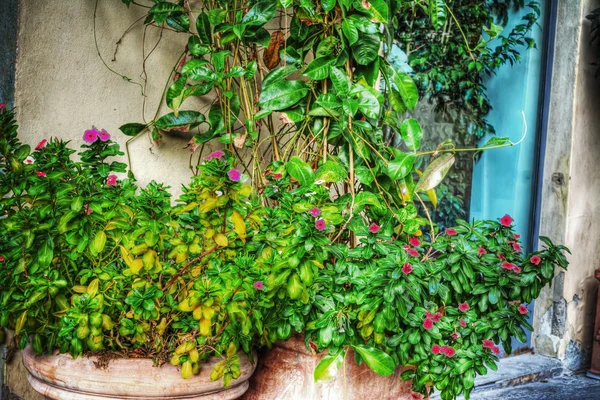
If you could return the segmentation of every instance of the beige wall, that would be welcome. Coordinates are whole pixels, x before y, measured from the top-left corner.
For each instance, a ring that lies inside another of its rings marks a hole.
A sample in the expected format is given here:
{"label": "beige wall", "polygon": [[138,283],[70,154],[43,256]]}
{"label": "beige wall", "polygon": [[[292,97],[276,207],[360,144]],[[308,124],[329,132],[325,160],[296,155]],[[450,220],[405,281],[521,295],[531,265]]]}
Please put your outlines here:
{"label": "beige wall", "polygon": [[546,290],[536,304],[534,344],[539,353],[561,357],[567,367],[575,369],[586,366],[592,341],[597,285],[593,270],[600,268],[599,248],[600,240],[600,166],[598,155],[600,151],[600,115],[598,108],[600,97],[600,81],[594,77],[596,67],[589,64],[596,60],[597,48],[589,43],[589,22],[585,20],[585,16],[600,5],[599,0],[588,0],[580,1],[560,0],[556,41],[546,156],[544,172],[541,234],[549,236],[556,242],[565,244],[572,250],[569,271],[557,277],[553,287]]}

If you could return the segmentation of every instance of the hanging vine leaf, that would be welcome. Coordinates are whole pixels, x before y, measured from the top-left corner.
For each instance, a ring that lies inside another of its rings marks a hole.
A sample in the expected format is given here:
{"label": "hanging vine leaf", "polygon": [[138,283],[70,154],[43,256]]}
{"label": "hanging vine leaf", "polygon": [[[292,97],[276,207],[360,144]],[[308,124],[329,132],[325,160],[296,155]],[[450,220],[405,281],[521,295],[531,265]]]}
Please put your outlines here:
{"label": "hanging vine leaf", "polygon": [[413,118],[408,119],[403,121],[400,127],[401,136],[405,143],[408,148],[414,152],[415,152],[419,149],[421,141],[423,134],[422,128],[417,120]]}
{"label": "hanging vine leaf", "polygon": [[455,161],[455,155],[447,153],[440,156],[427,166],[415,188],[415,192],[428,191],[438,186],[454,163]]}
{"label": "hanging vine leaf", "polygon": [[393,82],[397,89],[406,107],[412,111],[415,109],[419,97],[418,90],[413,80],[407,73],[402,71],[398,71],[390,67],[391,74]]}
{"label": "hanging vine leaf", "polygon": [[311,79],[316,80],[322,80],[328,77],[330,73],[332,66],[336,60],[330,56],[326,56],[317,58],[310,62],[304,71],[303,75],[304,75]]}
{"label": "hanging vine leaf", "polygon": [[428,13],[430,17],[432,24],[436,31],[440,29],[445,25],[447,20],[446,5],[444,0],[429,0],[429,4]]}
{"label": "hanging vine leaf", "polygon": [[173,113],[170,113],[161,117],[155,122],[155,126],[159,129],[166,131],[176,130],[186,132],[199,126],[205,119],[204,115],[199,112],[190,110],[180,111],[178,116]]}
{"label": "hanging vine leaf", "polygon": [[414,155],[399,152],[393,160],[389,162],[388,167],[387,175],[393,180],[398,180],[403,178],[410,174],[413,168],[416,158]]}
{"label": "hanging vine leaf", "polygon": [[143,131],[147,127],[145,124],[137,123],[128,123],[119,127],[119,130],[124,134],[128,136],[136,136]]}
{"label": "hanging vine leaf", "polygon": [[353,56],[357,63],[361,65],[366,65],[374,61],[378,54],[381,42],[379,33],[373,34],[365,34],[361,35],[356,43],[352,46],[352,50]]}
{"label": "hanging vine leaf", "polygon": [[299,80],[284,80],[272,83],[262,91],[258,102],[258,106],[266,110],[275,111],[285,109],[292,106],[305,97],[310,89],[308,85],[304,82]]}

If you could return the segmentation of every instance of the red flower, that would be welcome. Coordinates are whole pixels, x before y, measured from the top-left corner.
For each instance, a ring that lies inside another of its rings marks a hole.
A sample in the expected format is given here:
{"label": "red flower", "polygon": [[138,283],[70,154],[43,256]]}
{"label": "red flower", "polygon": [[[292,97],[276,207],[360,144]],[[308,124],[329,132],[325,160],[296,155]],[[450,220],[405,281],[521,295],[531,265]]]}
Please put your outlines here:
{"label": "red flower", "polygon": [[405,263],[403,266],[402,271],[405,275],[407,275],[411,273],[413,269],[411,265],[409,263]]}
{"label": "red flower", "polygon": [[423,327],[428,330],[432,329],[433,325],[433,321],[431,319],[427,318],[426,318],[423,323]]}
{"label": "red flower", "polygon": [[109,186],[114,186],[117,182],[117,176],[115,175],[109,175],[107,178],[106,184]]}
{"label": "red flower", "polygon": [[495,346],[494,345],[491,349],[493,353],[497,355],[500,354],[500,351],[499,347]]}
{"label": "red flower", "polygon": [[370,225],[368,229],[370,231],[368,232],[374,233],[374,234],[379,232],[380,228],[376,223],[374,223]]}
{"label": "red flower", "polygon": [[440,313],[436,313],[436,314],[431,317],[433,318],[431,318],[433,322],[438,323],[436,322],[440,322],[442,315]]}
{"label": "red flower", "polygon": [[519,267],[515,265],[513,267],[513,271],[516,273],[520,273],[521,271],[520,267]]}
{"label": "red flower", "polygon": [[326,225],[324,220],[322,219],[320,219],[315,222],[315,227],[320,231],[322,231],[326,229]]}
{"label": "red flower", "polygon": [[502,268],[505,269],[512,270],[514,266],[513,264],[506,261],[504,261],[501,265]]}
{"label": "red flower", "polygon": [[276,173],[271,176],[275,179],[281,179],[283,175],[279,173]]}
{"label": "red flower", "polygon": [[505,258],[503,254],[500,253],[497,255],[500,260],[504,260]]}
{"label": "red flower", "polygon": [[517,239],[518,239],[522,236],[518,234],[514,234],[514,238]]}
{"label": "red flower", "polygon": [[464,319],[460,319],[459,323],[461,326],[462,327],[466,327],[467,325],[466,321]]}
{"label": "red flower", "polygon": [[46,146],[47,142],[47,141],[48,140],[44,139],[38,143],[35,148],[37,150],[42,149]]}
{"label": "red flower", "polygon": [[417,247],[420,245],[420,240],[418,238],[414,237],[412,237],[409,241],[409,242],[412,246]]}
{"label": "red flower", "polygon": [[451,347],[447,346],[443,346],[445,347],[442,347],[442,352],[448,357],[453,357],[455,354],[455,350]]}
{"label": "red flower", "polygon": [[485,249],[484,248],[480,246],[479,248],[478,246],[478,253],[479,255],[483,255],[487,253]]}
{"label": "red flower", "polygon": [[48,175],[44,172],[40,171],[36,171],[36,175],[39,177],[45,177]]}
{"label": "red flower", "polygon": [[538,256],[536,255],[531,257],[530,262],[535,265],[539,265],[541,261],[541,258]]}
{"label": "red flower", "polygon": [[496,346],[495,345],[493,341],[489,340],[483,340],[483,347],[485,348],[489,348],[491,349]]}
{"label": "red flower", "polygon": [[510,227],[512,223],[514,220],[510,215],[506,214],[500,220],[501,225],[502,225],[506,227]]}
{"label": "red flower", "polygon": [[439,345],[433,345],[431,349],[432,353],[435,354],[440,354],[442,349]]}
{"label": "red flower", "polygon": [[526,306],[525,305],[521,305],[518,307],[518,311],[519,313],[524,315],[527,314],[528,311]]}
{"label": "red flower", "polygon": [[456,340],[457,339],[461,336],[457,333],[455,332],[451,334],[451,337]]}
{"label": "red flower", "polygon": [[466,302],[458,304],[458,307],[460,311],[465,312],[469,310],[469,306],[467,302]]}
{"label": "red flower", "polygon": [[522,248],[520,244],[515,242],[512,246],[514,250],[519,252],[522,251]]}
{"label": "red flower", "polygon": [[449,236],[453,236],[457,235],[457,231],[455,229],[451,228],[449,229],[448,229],[444,232]]}
{"label": "red flower", "polygon": [[408,250],[408,254],[414,257],[419,257],[419,255],[418,251],[415,251],[417,250],[411,248],[411,249]]}
{"label": "red flower", "polygon": [[4,262],[5,260],[5,256],[1,255],[0,256],[0,262]]}

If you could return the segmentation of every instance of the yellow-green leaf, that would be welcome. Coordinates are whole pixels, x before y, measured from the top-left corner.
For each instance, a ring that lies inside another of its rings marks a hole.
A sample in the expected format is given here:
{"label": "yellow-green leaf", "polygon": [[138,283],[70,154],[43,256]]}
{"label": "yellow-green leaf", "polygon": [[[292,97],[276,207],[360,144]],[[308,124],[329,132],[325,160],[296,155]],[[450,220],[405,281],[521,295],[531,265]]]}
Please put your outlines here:
{"label": "yellow-green leaf", "polygon": [[234,230],[242,240],[246,238],[246,225],[244,220],[240,213],[234,210],[232,213],[231,218],[234,226]]}

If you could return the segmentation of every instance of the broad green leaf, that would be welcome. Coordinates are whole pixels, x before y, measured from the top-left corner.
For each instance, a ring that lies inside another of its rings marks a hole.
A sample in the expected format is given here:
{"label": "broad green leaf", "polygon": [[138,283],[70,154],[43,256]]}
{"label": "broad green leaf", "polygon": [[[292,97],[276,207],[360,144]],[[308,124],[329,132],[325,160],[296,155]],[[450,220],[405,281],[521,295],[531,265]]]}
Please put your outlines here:
{"label": "broad green leaf", "polygon": [[351,46],[357,42],[359,38],[359,35],[358,30],[355,26],[352,20],[348,19],[344,19],[342,22],[342,31],[347,39],[350,46]]}
{"label": "broad green leaf", "polygon": [[414,190],[416,193],[421,191],[425,192],[438,186],[454,163],[455,161],[455,155],[453,154],[446,153],[441,155],[428,165],[416,186]]}
{"label": "broad green leaf", "polygon": [[395,366],[393,359],[379,348],[371,347],[364,345],[356,345],[352,347],[362,358],[371,369],[376,373],[382,376],[388,376],[394,374]]}
{"label": "broad green leaf", "polygon": [[186,76],[182,76],[174,82],[168,89],[166,95],[166,103],[169,108],[173,109],[177,116],[179,108],[184,99],[184,90],[187,80]]}
{"label": "broad green leaf", "polygon": [[365,205],[369,204],[377,208],[382,208],[381,202],[379,200],[378,196],[370,192],[361,192],[356,194],[355,199],[354,210],[363,210]]}
{"label": "broad green leaf", "polygon": [[316,181],[335,182],[340,182],[346,179],[347,173],[346,169],[343,165],[339,163],[334,161],[328,160],[324,164],[320,166],[316,172]]}
{"label": "broad green leaf", "polygon": [[50,237],[43,243],[38,252],[38,263],[41,268],[45,268],[49,266],[54,256],[53,250],[54,248],[54,243]]}
{"label": "broad green leaf", "polygon": [[307,186],[313,184],[315,180],[315,174],[310,165],[298,157],[294,156],[285,164],[285,168],[288,173],[302,186]]}
{"label": "broad green leaf", "polygon": [[341,70],[336,67],[331,67],[331,79],[334,86],[337,92],[339,97],[343,97],[348,95],[350,88],[351,83],[348,76]]}
{"label": "broad green leaf", "polygon": [[262,83],[263,90],[275,82],[280,81],[284,79],[293,73],[297,71],[296,67],[292,65],[282,67],[278,67],[274,69],[266,75]]}
{"label": "broad green leaf", "polygon": [[418,90],[413,80],[406,72],[402,71],[398,71],[390,67],[391,75],[393,79],[393,82],[397,89],[405,105],[413,112],[418,101]]}
{"label": "broad green leaf", "polygon": [[415,152],[419,149],[422,137],[423,137],[423,132],[417,120],[413,118],[408,119],[403,121],[400,127],[400,130],[402,138],[409,149]]}
{"label": "broad green leaf", "polygon": [[212,45],[212,34],[210,22],[209,17],[206,13],[202,12],[202,13],[198,14],[196,21],[196,25],[198,36],[202,42],[207,45]]}
{"label": "broad green leaf", "polygon": [[389,102],[391,106],[396,113],[401,114],[405,113],[407,111],[407,107],[406,107],[398,90],[391,88],[391,90],[389,90],[388,95]]}
{"label": "broad green leaf", "polygon": [[204,115],[196,111],[189,110],[185,111],[181,111],[177,117],[174,113],[170,113],[161,117],[155,122],[155,126],[159,129],[166,131],[177,130],[186,132],[199,126],[205,119]]}
{"label": "broad green leaf", "polygon": [[304,82],[299,80],[284,80],[275,82],[263,89],[258,102],[258,106],[266,110],[274,111],[281,110],[291,107],[307,95],[310,89],[308,85]]}
{"label": "broad green leaf", "polygon": [[146,129],[146,125],[145,124],[137,123],[128,123],[119,127],[119,130],[121,130],[123,134],[127,135],[128,136],[136,136],[140,133],[145,129]]}
{"label": "broad green leaf", "polygon": [[264,25],[272,19],[274,18],[276,12],[277,4],[275,1],[269,0],[259,0],[249,11],[244,17],[241,23],[248,26],[260,26]]}
{"label": "broad green leaf", "polygon": [[442,28],[446,23],[447,19],[446,6],[444,0],[429,0],[428,14],[431,20],[433,26],[436,31]]}
{"label": "broad green leaf", "polygon": [[337,375],[338,371],[343,364],[346,351],[342,350],[335,354],[328,354],[323,357],[316,367],[314,373],[314,381],[317,382],[322,381],[326,381],[330,380]]}
{"label": "broad green leaf", "polygon": [[386,23],[388,22],[389,12],[388,0],[368,0],[371,5],[371,9],[370,10],[377,22]]}
{"label": "broad green leaf", "polygon": [[381,104],[378,98],[379,93],[376,90],[369,86],[364,86],[359,84],[355,86],[351,93],[352,97],[357,99],[358,103],[358,109],[367,117],[373,119],[378,119],[380,115]]}
{"label": "broad green leaf", "polygon": [[303,75],[304,75],[311,79],[316,80],[320,80],[324,79],[328,77],[330,73],[332,64],[336,61],[334,58],[330,56],[323,57],[317,58],[310,62],[304,71]]}
{"label": "broad green leaf", "polygon": [[161,2],[156,4],[148,11],[148,12],[152,14],[158,14],[176,12],[181,12],[185,11],[182,7],[176,4],[168,2]]}
{"label": "broad green leaf", "polygon": [[403,178],[410,174],[413,169],[416,158],[414,155],[399,152],[393,160],[389,162],[387,175],[393,180],[398,180]]}
{"label": "broad green leaf", "polygon": [[381,42],[381,38],[380,34],[376,33],[374,34],[365,34],[361,35],[356,43],[352,46],[352,50],[353,56],[357,63],[361,65],[366,65],[370,63],[375,60],[378,55],[379,50]]}
{"label": "broad green leaf", "polygon": [[107,237],[104,231],[100,231],[95,234],[93,241],[92,239],[89,244],[89,248],[90,252],[94,255],[97,255],[103,251],[105,246]]}
{"label": "broad green leaf", "polygon": [[468,358],[463,358],[459,359],[454,368],[454,372],[459,375],[460,375],[464,374],[467,370],[471,369],[473,365],[473,361]]}
{"label": "broad green leaf", "polygon": [[322,6],[324,11],[327,12],[332,11],[336,4],[336,0],[322,0],[321,3]]}

